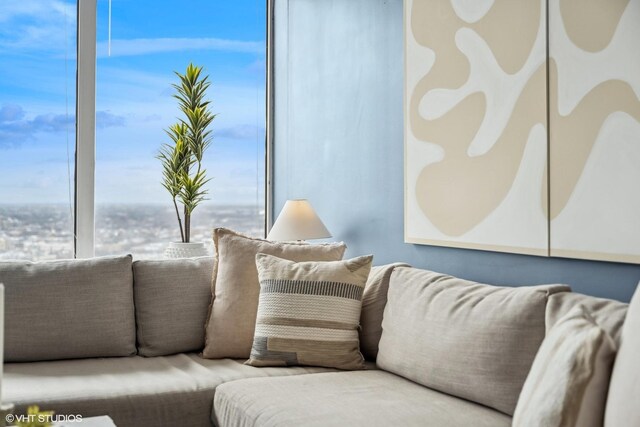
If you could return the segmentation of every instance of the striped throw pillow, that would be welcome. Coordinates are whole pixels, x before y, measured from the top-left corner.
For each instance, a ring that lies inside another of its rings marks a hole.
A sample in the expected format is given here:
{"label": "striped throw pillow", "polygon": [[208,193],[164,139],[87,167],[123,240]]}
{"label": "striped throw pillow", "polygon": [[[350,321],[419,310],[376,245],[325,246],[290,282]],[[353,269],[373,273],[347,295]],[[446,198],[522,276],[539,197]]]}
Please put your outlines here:
{"label": "striped throw pillow", "polygon": [[363,369],[364,360],[359,348],[358,328],[364,287],[371,268],[373,256],[365,256],[343,261],[321,262],[295,262],[264,254],[257,254],[256,261],[260,284],[260,294],[255,333],[250,358],[245,364],[255,366],[279,366],[304,365],[328,367],[348,370]]}

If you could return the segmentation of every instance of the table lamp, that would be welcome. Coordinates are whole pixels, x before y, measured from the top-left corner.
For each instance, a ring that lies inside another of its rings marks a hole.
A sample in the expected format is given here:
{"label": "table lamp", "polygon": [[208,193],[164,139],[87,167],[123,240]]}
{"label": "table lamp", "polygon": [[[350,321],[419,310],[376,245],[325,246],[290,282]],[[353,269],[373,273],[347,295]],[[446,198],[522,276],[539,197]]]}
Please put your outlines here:
{"label": "table lamp", "polygon": [[332,237],[330,233],[322,222],[309,202],[305,199],[287,200],[283,208],[268,234],[267,239],[275,241],[286,241],[319,239]]}

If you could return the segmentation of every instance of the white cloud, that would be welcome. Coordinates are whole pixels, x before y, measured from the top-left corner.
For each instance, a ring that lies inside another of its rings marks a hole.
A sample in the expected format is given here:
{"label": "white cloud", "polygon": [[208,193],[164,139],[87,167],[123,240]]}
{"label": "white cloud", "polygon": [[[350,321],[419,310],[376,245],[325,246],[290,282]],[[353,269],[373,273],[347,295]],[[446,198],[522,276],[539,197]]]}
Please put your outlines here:
{"label": "white cloud", "polygon": [[[136,127],[145,127],[149,124],[155,125],[160,121],[163,128],[172,123],[179,114],[176,102],[172,97],[173,90],[170,85],[175,82],[175,76],[169,71],[161,74],[152,72],[111,67],[102,67],[98,65],[98,109],[110,111],[115,114],[132,118],[131,123],[137,123]],[[262,122],[265,113],[264,86],[251,82],[236,83],[220,82],[211,74],[212,85],[209,91],[209,97],[212,101],[211,110],[217,114],[214,124],[214,134],[218,135],[217,130],[224,130],[227,137],[244,135],[250,138],[255,138],[256,128],[242,127],[252,123],[256,117]],[[264,127],[260,121],[256,126]],[[142,125],[141,121],[148,122]],[[151,115],[153,120],[149,120]]]}
{"label": "white cloud", "polygon": [[[200,50],[209,50],[244,53],[263,55],[265,51],[265,45],[264,41],[245,41],[215,38],[140,38],[136,39],[115,39],[111,41],[111,57],[126,56],[135,56],[179,51]],[[97,47],[98,57],[106,57],[108,53],[107,42],[99,42]]]}
{"label": "white cloud", "polygon": [[5,0],[0,3],[0,22],[7,22],[18,17],[40,20],[50,19],[52,14],[61,14],[70,7],[72,7],[71,3],[66,3],[62,1],[23,0],[15,1]]}
{"label": "white cloud", "polygon": [[[0,0],[0,49],[9,50],[30,50],[47,53],[51,56],[61,56],[66,50],[68,56],[75,56],[76,18],[75,2],[31,0]],[[265,51],[265,41],[250,41],[216,38],[187,37],[183,38],[154,38],[112,39],[111,44],[111,57],[136,56],[181,51],[204,50],[245,53],[263,56]],[[99,57],[106,57],[108,53],[107,42],[98,42],[97,51]]]}
{"label": "white cloud", "polygon": [[258,59],[257,59],[246,68],[251,72],[261,75],[263,75],[266,71],[266,60],[262,58]]}
{"label": "white cloud", "polygon": [[[39,134],[44,134],[50,137],[52,133],[75,132],[75,114],[57,114],[51,113],[35,115],[31,118],[27,118],[26,112],[22,106],[15,104],[5,104],[0,107],[0,149],[20,146],[24,142],[34,139]],[[108,111],[96,111],[96,128],[101,129],[116,127],[124,127],[126,123],[124,116],[115,115]]]}
{"label": "white cloud", "polygon": [[76,8],[73,3],[59,1],[26,0],[12,1],[2,0],[0,4],[0,48],[24,51],[26,49],[49,52],[56,55],[62,53],[66,50],[75,51]]}
{"label": "white cloud", "polygon": [[264,136],[264,127],[247,124],[242,124],[220,129],[215,133],[217,137],[222,137],[232,139],[253,139]]}

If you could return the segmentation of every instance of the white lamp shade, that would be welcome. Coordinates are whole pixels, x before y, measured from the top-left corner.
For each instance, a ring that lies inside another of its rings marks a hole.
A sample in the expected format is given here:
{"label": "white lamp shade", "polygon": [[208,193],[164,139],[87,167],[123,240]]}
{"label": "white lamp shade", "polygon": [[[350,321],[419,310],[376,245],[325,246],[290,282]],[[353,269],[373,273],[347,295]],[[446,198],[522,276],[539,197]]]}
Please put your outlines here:
{"label": "white lamp shade", "polygon": [[268,240],[279,241],[308,240],[333,237],[320,219],[311,205],[306,199],[301,200],[288,200],[285,204],[269,233],[267,237]]}

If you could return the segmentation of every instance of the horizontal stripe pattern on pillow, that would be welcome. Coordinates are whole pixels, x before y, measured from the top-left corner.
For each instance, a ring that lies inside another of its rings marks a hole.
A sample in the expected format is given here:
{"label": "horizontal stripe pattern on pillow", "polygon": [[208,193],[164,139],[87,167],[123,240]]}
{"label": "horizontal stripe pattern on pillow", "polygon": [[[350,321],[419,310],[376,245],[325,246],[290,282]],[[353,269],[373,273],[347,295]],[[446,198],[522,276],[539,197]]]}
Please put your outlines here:
{"label": "horizontal stripe pattern on pillow", "polygon": [[[263,294],[259,296],[258,317],[268,316],[285,317],[287,316],[299,319],[320,319],[326,316],[326,307],[320,303],[316,303],[318,298],[309,295],[293,294],[289,294],[287,298],[283,298],[278,294]],[[353,300],[339,298],[335,298],[332,304],[331,309],[332,315],[341,318],[352,315],[354,308]]]}
{"label": "horizontal stripe pattern on pillow", "polygon": [[363,369],[363,358],[359,350],[358,328],[364,287],[371,267],[372,256],[360,257],[352,260],[329,262],[304,262],[298,263],[259,253],[256,260],[261,286],[254,339],[250,358],[246,363],[253,366],[274,366],[309,365],[331,367],[342,369]]}
{"label": "horizontal stripe pattern on pillow", "polygon": [[356,328],[349,330],[327,328],[321,327],[318,322],[312,323],[316,326],[306,326],[302,325],[294,326],[288,326],[265,324],[259,322],[256,326],[256,336],[269,336],[283,338],[290,338],[301,339],[313,336],[315,340],[342,341],[354,340],[356,335],[354,335]]}
{"label": "horizontal stripe pattern on pillow", "polygon": [[325,281],[291,280],[284,280],[272,279],[261,282],[261,293],[277,293],[300,294],[330,296],[352,299],[360,301],[362,298],[363,288],[356,285],[345,283]]}

